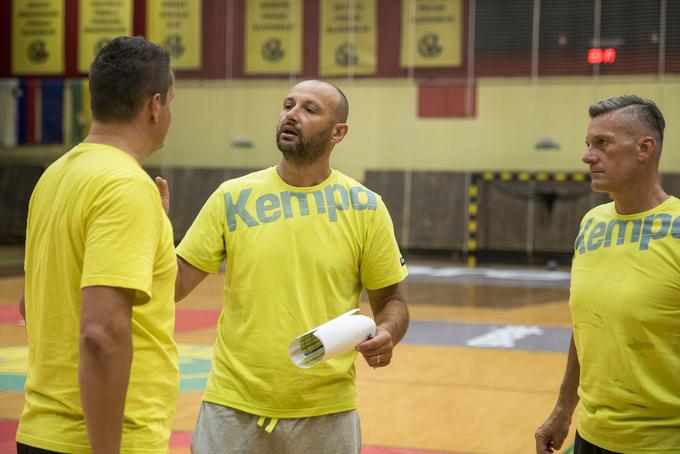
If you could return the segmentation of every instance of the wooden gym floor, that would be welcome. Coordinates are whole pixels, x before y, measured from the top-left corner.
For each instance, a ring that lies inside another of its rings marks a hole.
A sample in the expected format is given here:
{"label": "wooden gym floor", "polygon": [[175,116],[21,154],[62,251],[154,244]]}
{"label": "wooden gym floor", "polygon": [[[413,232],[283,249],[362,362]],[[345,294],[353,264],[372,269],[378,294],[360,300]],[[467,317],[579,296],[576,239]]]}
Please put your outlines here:
{"label": "wooden gym floor", "polygon": [[[405,286],[412,320],[408,335],[396,349],[392,366],[374,370],[357,357],[358,394],[364,445],[363,454],[480,454],[484,453],[525,454],[534,452],[533,433],[552,409],[564,370],[570,331],[570,319],[568,307],[568,270],[549,271],[519,267],[482,267],[471,270],[446,261],[409,261],[410,275]],[[176,339],[180,347],[181,388],[171,443],[171,454],[188,453],[190,438],[210,364],[210,355],[221,302],[223,274],[209,276],[177,309]],[[23,287],[20,251],[4,248],[0,254],[0,452],[14,452],[14,434],[23,403],[23,385],[26,363],[26,336],[16,305]],[[574,428],[572,432],[561,452],[570,452]],[[362,312],[368,312],[368,305],[362,302]]]}

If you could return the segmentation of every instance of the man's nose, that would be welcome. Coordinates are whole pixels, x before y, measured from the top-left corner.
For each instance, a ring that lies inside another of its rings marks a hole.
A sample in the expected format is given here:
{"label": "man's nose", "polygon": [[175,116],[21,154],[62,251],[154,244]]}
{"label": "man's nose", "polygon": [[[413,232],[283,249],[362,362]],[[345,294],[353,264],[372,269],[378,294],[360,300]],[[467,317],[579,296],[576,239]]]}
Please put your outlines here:
{"label": "man's nose", "polygon": [[288,110],[285,113],[284,117],[286,121],[292,121],[297,122],[298,120],[298,111],[297,107],[293,107]]}
{"label": "man's nose", "polygon": [[588,146],[584,152],[582,158],[582,162],[589,164],[595,162],[596,158],[596,157],[595,153],[593,153],[590,146]]}

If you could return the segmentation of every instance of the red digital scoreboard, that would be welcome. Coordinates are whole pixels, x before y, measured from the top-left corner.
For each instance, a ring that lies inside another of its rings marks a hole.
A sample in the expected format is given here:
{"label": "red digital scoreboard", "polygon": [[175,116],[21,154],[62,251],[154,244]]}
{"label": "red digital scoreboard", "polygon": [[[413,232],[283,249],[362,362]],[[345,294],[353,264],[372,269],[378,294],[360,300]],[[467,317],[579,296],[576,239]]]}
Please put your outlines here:
{"label": "red digital scoreboard", "polygon": [[600,64],[602,63],[607,64],[614,63],[616,59],[616,50],[613,48],[608,48],[604,49],[600,48],[592,48],[588,50],[587,60],[589,64]]}

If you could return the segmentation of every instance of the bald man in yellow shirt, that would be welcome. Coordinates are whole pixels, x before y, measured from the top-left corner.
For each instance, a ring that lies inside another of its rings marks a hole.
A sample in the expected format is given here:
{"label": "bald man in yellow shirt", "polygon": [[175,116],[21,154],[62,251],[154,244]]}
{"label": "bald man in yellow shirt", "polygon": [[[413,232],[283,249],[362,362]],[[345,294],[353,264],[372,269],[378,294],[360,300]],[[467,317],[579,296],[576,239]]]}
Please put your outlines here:
{"label": "bald man in yellow shirt", "polygon": [[358,306],[361,289],[366,288],[377,329],[375,337],[355,347],[371,367],[389,366],[396,345],[403,336],[408,324],[408,311],[399,286],[408,273],[395,239],[391,220],[381,197],[329,165],[331,151],[347,136],[348,101],[340,89],[326,81],[308,80],[295,85],[284,98],[276,132],[277,145],[282,154],[280,164],[221,184],[208,200],[178,247],[179,275],[176,298],[181,299],[209,273],[217,272],[226,258],[224,297],[211,371],[192,441],[193,454],[230,453],[320,453],[357,454],[361,448],[361,431],[356,405],[354,351],[303,370],[295,366],[288,356],[287,344],[296,336]]}

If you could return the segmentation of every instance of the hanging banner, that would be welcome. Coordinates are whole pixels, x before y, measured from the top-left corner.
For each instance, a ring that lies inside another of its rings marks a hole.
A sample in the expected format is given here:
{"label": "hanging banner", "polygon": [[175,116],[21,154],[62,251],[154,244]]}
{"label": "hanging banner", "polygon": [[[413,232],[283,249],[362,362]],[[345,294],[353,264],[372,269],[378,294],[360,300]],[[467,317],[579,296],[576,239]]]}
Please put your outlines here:
{"label": "hanging banner", "polygon": [[173,69],[188,70],[201,68],[202,42],[201,32],[202,28],[202,0],[147,0],[147,18],[146,37],[151,41],[163,46],[169,52]]}
{"label": "hanging banner", "polygon": [[11,62],[13,75],[34,74],[62,74],[64,70],[64,0],[43,0],[39,1],[21,0],[12,0],[12,35],[11,39],[12,53]]}
{"label": "hanging banner", "polygon": [[462,0],[402,0],[401,60],[401,67],[451,67],[460,66],[462,61]]}
{"label": "hanging banner", "polygon": [[101,48],[112,39],[118,36],[132,36],[132,0],[83,0],[79,2],[78,71],[82,73],[88,73],[90,65]]}
{"label": "hanging banner", "polygon": [[324,76],[341,76],[374,74],[376,70],[376,11],[375,0],[322,0],[320,4],[321,11],[320,40],[320,73]]}
{"label": "hanging banner", "polygon": [[245,73],[250,74],[293,74],[302,72],[302,0],[281,0],[277,1],[257,0],[246,0],[245,43]]}

